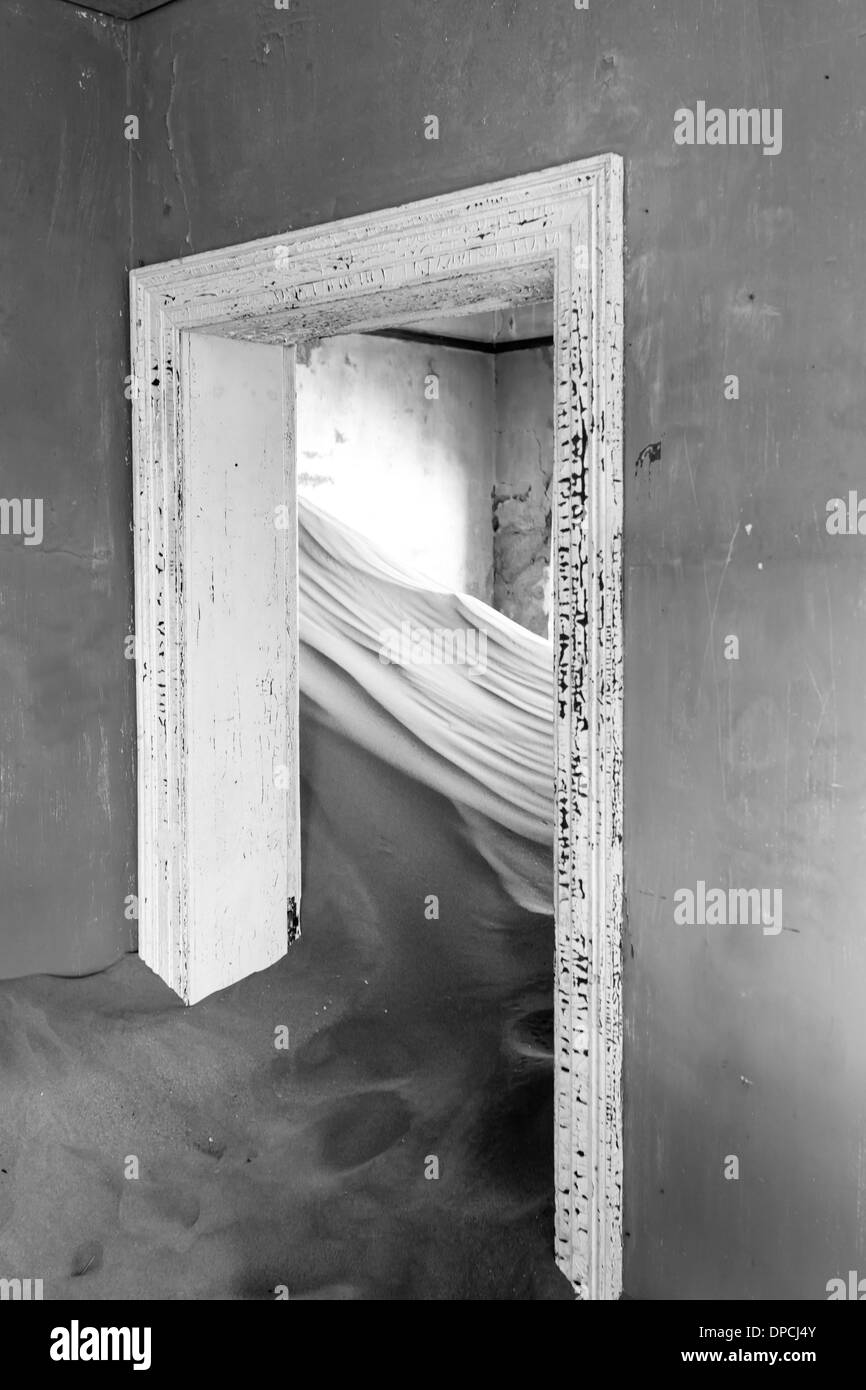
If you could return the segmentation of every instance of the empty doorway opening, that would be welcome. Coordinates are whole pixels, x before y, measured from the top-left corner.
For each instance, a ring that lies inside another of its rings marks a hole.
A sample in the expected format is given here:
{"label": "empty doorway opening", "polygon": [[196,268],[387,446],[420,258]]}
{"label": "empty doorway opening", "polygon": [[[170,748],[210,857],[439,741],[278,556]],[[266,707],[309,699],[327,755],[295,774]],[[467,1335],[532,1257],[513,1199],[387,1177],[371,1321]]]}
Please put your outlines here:
{"label": "empty doorway opening", "polygon": [[[351,1069],[353,1114],[384,1134],[373,1185],[389,1173],[389,1200],[410,1214],[434,1271],[447,1246],[465,1268],[486,1272],[450,1296],[502,1298],[556,1298],[570,1295],[554,1264],[554,662],[550,636],[554,384],[552,304],[544,301],[304,342],[296,350],[296,443],[298,464],[300,744],[303,932],[309,960],[320,961],[321,937],[342,942],[336,975],[321,956],[322,991],[329,1008],[298,1055],[308,1086],[333,1084],[334,1073]],[[407,1165],[406,1156],[421,1133],[425,1142]]]}

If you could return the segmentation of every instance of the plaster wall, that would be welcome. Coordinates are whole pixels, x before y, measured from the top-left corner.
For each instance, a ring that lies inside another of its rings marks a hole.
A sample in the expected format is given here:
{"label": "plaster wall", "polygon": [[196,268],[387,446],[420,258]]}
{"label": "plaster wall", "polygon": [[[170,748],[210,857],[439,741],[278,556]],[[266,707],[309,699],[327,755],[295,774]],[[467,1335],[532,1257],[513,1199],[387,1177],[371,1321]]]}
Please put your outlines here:
{"label": "plaster wall", "polygon": [[37,973],[87,974],[134,947],[135,835],[135,745],[134,666],[124,641],[133,628],[129,406],[124,393],[128,364],[127,289],[130,213],[129,149],[122,130],[127,98],[128,36],[123,24],[48,0],[0,0],[0,254],[4,271],[0,315],[0,496],[42,524],[0,535],[0,977]]}
{"label": "plaster wall", "polygon": [[[323,0],[280,13],[265,1],[188,0],[135,23],[133,88],[145,131],[136,149],[136,257],[147,262],[379,208],[612,149],[626,162],[625,857],[628,916],[625,944],[625,1288],[632,1298],[824,1298],[827,1279],[866,1264],[866,1226],[862,1221],[866,1143],[866,980],[863,691],[866,679],[864,539],[826,534],[825,503],[862,483],[866,421],[863,133],[863,14],[860,2],[720,5],[713,0],[620,0],[577,10],[571,0],[504,0],[468,7],[460,0]],[[783,931],[676,926],[673,894],[696,883],[783,891]],[[675,145],[674,113],[697,102],[783,110],[783,148]],[[726,1155],[740,1156],[740,1179],[725,1180]],[[439,140],[425,140],[425,116],[439,115]],[[724,658],[726,636],[739,637],[739,659]],[[739,377],[738,399],[725,399],[725,377]]]}
{"label": "plaster wall", "polygon": [[407,566],[456,591],[467,592],[490,603],[493,590],[493,533],[491,517],[495,438],[493,357],[487,354],[356,333],[299,348],[297,370],[299,489],[302,495],[361,532]]}

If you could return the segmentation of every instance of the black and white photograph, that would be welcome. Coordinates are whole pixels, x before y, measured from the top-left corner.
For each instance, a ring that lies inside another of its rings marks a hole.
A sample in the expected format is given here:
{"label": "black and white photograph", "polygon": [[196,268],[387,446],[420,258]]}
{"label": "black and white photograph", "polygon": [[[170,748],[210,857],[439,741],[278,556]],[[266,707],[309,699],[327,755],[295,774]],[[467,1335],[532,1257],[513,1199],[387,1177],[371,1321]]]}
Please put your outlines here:
{"label": "black and white photograph", "polygon": [[641,1365],[833,1363],[848,1316],[789,1306],[866,1298],[866,0],[0,0],[0,1319],[25,1367],[63,1376],[105,1361],[120,1371],[212,1373],[191,1349],[196,1305],[219,1303],[253,1359],[312,1326],[293,1305],[309,1302],[575,1302],[576,1335],[655,1355]]}

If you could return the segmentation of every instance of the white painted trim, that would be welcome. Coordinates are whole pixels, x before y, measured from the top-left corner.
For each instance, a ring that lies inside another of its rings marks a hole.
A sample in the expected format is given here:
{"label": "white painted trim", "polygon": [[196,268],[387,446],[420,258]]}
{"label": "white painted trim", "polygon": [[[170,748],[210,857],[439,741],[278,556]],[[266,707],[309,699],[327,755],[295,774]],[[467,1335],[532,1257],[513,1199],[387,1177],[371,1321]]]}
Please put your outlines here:
{"label": "white painted trim", "polygon": [[554,543],[555,560],[556,790],[558,804],[556,1018],[556,1256],[581,1298],[616,1299],[621,1291],[622,1226],[621,1001],[622,858],[622,419],[623,216],[621,158],[607,155],[505,181],[135,271],[131,274],[134,432],[136,609],[138,643],[140,931],[154,942],[159,973],[189,931],[183,783],[183,544],[174,520],[184,489],[184,433],[178,425],[178,398],[184,390],[180,334],[189,331],[286,344],[334,334],[397,324],[401,318],[493,307],[554,295],[557,383]]}

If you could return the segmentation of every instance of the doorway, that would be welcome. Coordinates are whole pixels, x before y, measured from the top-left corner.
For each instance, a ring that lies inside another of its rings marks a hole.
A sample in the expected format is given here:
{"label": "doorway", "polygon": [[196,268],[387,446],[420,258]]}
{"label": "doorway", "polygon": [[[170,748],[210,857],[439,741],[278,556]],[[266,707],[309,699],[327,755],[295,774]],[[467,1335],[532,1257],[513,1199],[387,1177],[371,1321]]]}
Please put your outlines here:
{"label": "doorway", "polygon": [[190,1005],[284,955],[301,915],[298,746],[296,344],[348,332],[552,301],[555,387],[552,563],[556,806],[555,1168],[557,1260],[581,1298],[617,1298],[621,1281],[622,581],[622,167],[618,156],[603,157],[131,273],[137,669],[140,954]]}

